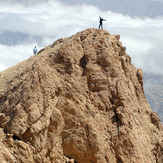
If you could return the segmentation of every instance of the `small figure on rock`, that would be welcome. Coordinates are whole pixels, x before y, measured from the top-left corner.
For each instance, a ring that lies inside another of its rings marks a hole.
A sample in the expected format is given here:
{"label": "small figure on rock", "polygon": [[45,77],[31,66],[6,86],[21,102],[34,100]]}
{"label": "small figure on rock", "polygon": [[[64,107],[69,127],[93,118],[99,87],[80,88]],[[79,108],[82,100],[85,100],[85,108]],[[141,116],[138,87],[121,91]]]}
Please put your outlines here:
{"label": "small figure on rock", "polygon": [[35,56],[37,53],[38,52],[36,46],[35,46],[33,50],[33,55]]}
{"label": "small figure on rock", "polygon": [[99,23],[99,28],[98,29],[100,29],[100,28],[103,29],[103,21],[107,21],[99,16],[99,20],[100,18]]}

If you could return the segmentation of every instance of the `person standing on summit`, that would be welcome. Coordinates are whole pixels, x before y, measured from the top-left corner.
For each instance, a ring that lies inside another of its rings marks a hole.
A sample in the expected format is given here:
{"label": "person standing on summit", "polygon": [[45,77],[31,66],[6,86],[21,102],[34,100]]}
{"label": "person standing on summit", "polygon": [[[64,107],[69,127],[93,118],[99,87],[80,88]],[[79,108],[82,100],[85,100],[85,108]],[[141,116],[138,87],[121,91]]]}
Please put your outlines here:
{"label": "person standing on summit", "polygon": [[100,21],[99,19],[99,28],[97,29],[100,29],[100,26],[102,30],[103,28],[103,21],[107,21],[106,20],[100,17],[99,16]]}

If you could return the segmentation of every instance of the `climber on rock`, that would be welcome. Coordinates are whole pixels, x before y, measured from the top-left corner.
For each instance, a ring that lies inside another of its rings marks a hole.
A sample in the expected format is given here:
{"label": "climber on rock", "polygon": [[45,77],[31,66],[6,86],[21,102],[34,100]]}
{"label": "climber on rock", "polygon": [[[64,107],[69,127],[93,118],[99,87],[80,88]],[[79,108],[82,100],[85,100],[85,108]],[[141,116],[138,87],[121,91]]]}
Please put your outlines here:
{"label": "climber on rock", "polygon": [[36,45],[33,50],[33,55],[36,55],[38,51],[37,50]]}
{"label": "climber on rock", "polygon": [[102,30],[103,28],[103,21],[107,21],[99,16],[99,20],[100,18],[99,23],[99,28],[97,29],[100,29],[100,26]]}

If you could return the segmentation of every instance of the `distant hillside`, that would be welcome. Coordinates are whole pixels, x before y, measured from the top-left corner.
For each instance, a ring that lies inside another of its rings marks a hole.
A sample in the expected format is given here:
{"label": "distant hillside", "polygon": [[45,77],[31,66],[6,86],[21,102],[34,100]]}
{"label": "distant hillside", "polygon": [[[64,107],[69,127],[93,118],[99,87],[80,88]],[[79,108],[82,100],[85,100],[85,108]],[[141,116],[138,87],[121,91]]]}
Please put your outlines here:
{"label": "distant hillside", "polygon": [[159,75],[151,74],[146,74],[145,72],[144,77],[144,88],[146,96],[147,99],[150,105],[151,105],[151,109],[156,112],[159,116],[162,122],[163,122],[163,76]]}

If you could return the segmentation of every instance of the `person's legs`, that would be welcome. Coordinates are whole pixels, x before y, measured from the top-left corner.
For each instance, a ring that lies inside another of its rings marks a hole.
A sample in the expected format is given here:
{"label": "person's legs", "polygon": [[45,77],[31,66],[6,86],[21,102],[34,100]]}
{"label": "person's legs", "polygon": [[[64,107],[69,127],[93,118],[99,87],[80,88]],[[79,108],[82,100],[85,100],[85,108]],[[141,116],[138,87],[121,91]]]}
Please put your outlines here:
{"label": "person's legs", "polygon": [[100,26],[102,30],[102,24],[100,22],[99,28],[100,30]]}

